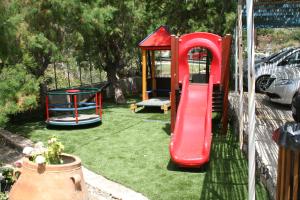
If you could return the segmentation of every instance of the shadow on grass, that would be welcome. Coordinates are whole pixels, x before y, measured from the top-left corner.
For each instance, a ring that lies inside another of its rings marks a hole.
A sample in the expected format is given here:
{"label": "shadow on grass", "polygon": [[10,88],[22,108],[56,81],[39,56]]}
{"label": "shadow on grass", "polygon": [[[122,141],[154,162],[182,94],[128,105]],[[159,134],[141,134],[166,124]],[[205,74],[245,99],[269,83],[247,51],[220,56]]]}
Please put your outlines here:
{"label": "shadow on grass", "polygon": [[105,109],[112,109],[117,107],[120,108],[128,108],[129,109],[130,108],[130,104],[122,104],[108,103],[104,103],[102,108]]}
{"label": "shadow on grass", "polygon": [[46,124],[46,122],[38,120],[34,120],[36,121],[26,122],[24,122],[20,121],[16,123],[12,123],[8,124],[6,128],[7,130],[17,134],[19,134],[25,137],[29,138],[30,135],[33,131],[46,129],[53,130],[78,130],[83,129],[94,128],[101,125],[102,123],[103,122],[98,122],[96,123],[83,125],[77,126],[64,126],[50,125]]}
{"label": "shadow on grass", "polygon": [[199,168],[188,168],[180,167],[170,160],[169,161],[167,167],[168,170],[171,171],[177,171],[191,173],[204,173],[208,170],[209,166],[209,163],[208,163],[204,165]]}
{"label": "shadow on grass", "polygon": [[162,129],[166,134],[170,136],[171,134],[171,124],[170,123],[166,123],[164,127]]}
{"label": "shadow on grass", "polygon": [[[215,115],[213,119],[213,135],[212,146],[210,156],[210,162],[200,168],[196,169],[181,168],[175,164],[170,160],[166,168],[170,171],[177,171],[185,173],[202,173],[204,178],[202,187],[199,186],[201,189],[199,197],[200,200],[217,199],[223,200],[232,199],[247,199],[248,175],[247,166],[247,162],[243,154],[239,149],[238,138],[233,132],[232,126],[229,126],[229,131],[227,135],[220,135],[220,115]],[[257,199],[264,199],[259,194]],[[259,188],[260,190],[263,188]]]}
{"label": "shadow on grass", "polygon": [[68,126],[52,125],[46,125],[47,129],[52,130],[78,130],[83,129],[94,128],[101,125],[102,124],[101,120],[100,122],[89,124],[74,126]]}
{"label": "shadow on grass", "polygon": [[163,115],[163,109],[162,111],[160,107],[142,107],[144,108],[139,108],[139,110],[135,112],[138,113],[162,113]]}
{"label": "shadow on grass", "polygon": [[14,133],[21,135],[28,138],[33,131],[36,130],[41,130],[45,128],[46,128],[46,123],[44,121],[36,120],[38,121],[27,122],[23,122],[21,121],[17,123],[9,123],[6,127],[7,130]]}
{"label": "shadow on grass", "polygon": [[[215,199],[248,199],[247,187],[248,189],[248,166],[247,161],[243,153],[239,148],[238,135],[234,134],[233,130],[232,125],[229,125],[229,129],[227,135],[214,134],[213,141],[211,152],[210,165],[209,169],[205,175],[204,182],[205,184],[202,189],[201,193],[200,200]],[[256,195],[257,199],[266,199],[267,194],[263,192],[263,188],[257,179],[256,190]]]}
{"label": "shadow on grass", "polygon": [[213,120],[213,132],[214,134],[212,142],[212,147],[210,157],[210,167],[205,175],[204,182],[200,197],[200,200],[215,199],[245,199],[245,188],[247,188],[247,165],[245,159],[239,149],[237,137],[233,133],[230,125],[228,134],[225,136],[220,134],[220,115],[217,115]]}
{"label": "shadow on grass", "polygon": [[237,143],[236,137],[229,133],[227,136],[215,135],[213,139],[213,143],[211,151],[211,157],[210,168],[205,175],[204,184],[200,198],[201,200],[214,199],[245,199],[246,197],[245,193],[247,186],[247,165],[245,160],[242,154],[239,150]]}

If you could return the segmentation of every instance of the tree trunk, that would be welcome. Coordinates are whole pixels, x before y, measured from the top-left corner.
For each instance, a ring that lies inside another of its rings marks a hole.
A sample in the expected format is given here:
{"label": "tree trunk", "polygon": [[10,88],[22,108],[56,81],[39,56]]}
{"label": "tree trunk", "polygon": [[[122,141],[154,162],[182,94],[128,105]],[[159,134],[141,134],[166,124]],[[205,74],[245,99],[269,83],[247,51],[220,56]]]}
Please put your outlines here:
{"label": "tree trunk", "polygon": [[40,110],[43,112],[41,113],[45,113],[46,104],[46,100],[47,86],[45,83],[41,83],[40,86],[40,102],[39,100],[40,104]]}
{"label": "tree trunk", "polygon": [[[42,82],[40,85],[40,93],[39,98],[40,96],[39,103],[40,110],[43,114],[45,113],[46,101],[45,102],[46,98],[47,87],[46,83]],[[50,58],[43,58],[44,62],[43,62],[39,65],[42,66],[41,68],[37,69],[37,71],[33,74],[38,78],[43,77],[46,70],[47,69],[50,62]]]}
{"label": "tree trunk", "polygon": [[116,103],[118,104],[122,104],[126,103],[125,97],[123,93],[123,91],[118,80],[116,69],[114,67],[110,67],[107,71],[106,69],[108,81],[110,82],[113,88],[114,92],[114,98]]}

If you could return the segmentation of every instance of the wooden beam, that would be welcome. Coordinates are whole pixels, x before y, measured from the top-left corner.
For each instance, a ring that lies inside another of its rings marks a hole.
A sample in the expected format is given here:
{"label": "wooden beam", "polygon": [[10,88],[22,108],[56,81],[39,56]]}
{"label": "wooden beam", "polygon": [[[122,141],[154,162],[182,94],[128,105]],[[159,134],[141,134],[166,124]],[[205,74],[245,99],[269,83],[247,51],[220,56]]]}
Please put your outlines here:
{"label": "wooden beam", "polygon": [[172,35],[171,38],[171,133],[173,133],[175,126],[177,110],[176,109],[177,102],[176,101],[176,90],[178,90],[178,42],[178,37],[174,35]]}
{"label": "wooden beam", "polygon": [[294,170],[293,175],[294,173],[293,184],[293,200],[297,200],[298,199],[298,195],[299,179],[299,158],[300,154],[299,151],[296,151],[294,154],[294,167],[293,165]]}
{"label": "wooden beam", "polygon": [[281,188],[279,188],[279,200],[284,200],[284,187],[285,189],[284,185],[285,183],[284,179],[285,178],[286,162],[286,149],[283,147],[279,147],[281,150],[281,156],[280,154],[281,158],[280,157],[281,161],[281,166],[279,166],[281,171],[280,176],[281,174],[280,179],[280,185],[276,186]]}
{"label": "wooden beam", "polygon": [[289,198],[290,200],[290,192],[291,188],[290,181],[291,175],[290,177],[291,173],[291,152],[293,152],[289,149],[284,150],[286,151],[286,166],[285,166],[286,168],[284,172],[285,173],[284,188],[284,199],[288,200]]}
{"label": "wooden beam", "polygon": [[281,197],[280,194],[282,179],[282,175],[283,171],[282,173],[283,156],[283,148],[279,146],[278,155],[278,159],[277,174],[277,179],[276,194],[276,198],[274,199],[279,200],[280,200]]}
{"label": "wooden beam", "polygon": [[222,124],[222,134],[226,134],[227,133],[228,125],[228,111],[229,103],[228,99],[229,91],[230,68],[230,60],[231,46],[232,36],[228,34],[222,39],[222,80],[221,82],[223,87],[224,93],[223,105],[222,120],[221,118]]}
{"label": "wooden beam", "polygon": [[152,75],[151,73],[152,83],[152,93],[155,98],[156,94],[156,76],[155,78],[156,74],[155,59],[155,51],[153,51],[155,50],[151,51],[151,71]]}
{"label": "wooden beam", "polygon": [[146,91],[147,89],[147,77],[146,62],[147,62],[146,55],[146,50],[143,49],[142,52],[142,99],[143,101],[148,99],[148,96]]}

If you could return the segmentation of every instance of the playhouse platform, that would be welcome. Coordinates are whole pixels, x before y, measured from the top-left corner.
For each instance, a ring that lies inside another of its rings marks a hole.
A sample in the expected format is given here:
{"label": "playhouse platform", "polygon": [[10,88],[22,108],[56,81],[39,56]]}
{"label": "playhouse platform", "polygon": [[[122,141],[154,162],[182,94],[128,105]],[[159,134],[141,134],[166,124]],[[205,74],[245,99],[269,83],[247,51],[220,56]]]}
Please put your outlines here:
{"label": "playhouse platform", "polygon": [[131,110],[134,112],[136,112],[137,108],[140,107],[159,107],[165,112],[163,113],[167,113],[169,108],[171,105],[170,100],[169,98],[165,98],[157,97],[158,98],[153,98],[136,103],[135,104],[131,104]]}
{"label": "playhouse platform", "polygon": [[[268,97],[262,94],[256,94],[256,116],[255,135],[256,157],[256,172],[258,172],[263,183],[266,187],[269,192],[271,198],[275,199],[276,190],[277,172],[278,147],[276,143],[272,140],[272,134],[274,130],[281,126],[286,122],[293,121],[291,110],[290,106],[286,106],[278,104],[273,103],[268,100]],[[236,134],[238,133],[239,109],[239,95],[235,93],[231,93],[229,98],[231,103],[230,107],[233,119]],[[243,131],[244,138],[243,139],[243,149],[246,153],[248,149],[248,142],[247,138],[248,134],[248,117],[247,113],[248,105],[247,93],[244,93],[244,117],[245,119]]]}

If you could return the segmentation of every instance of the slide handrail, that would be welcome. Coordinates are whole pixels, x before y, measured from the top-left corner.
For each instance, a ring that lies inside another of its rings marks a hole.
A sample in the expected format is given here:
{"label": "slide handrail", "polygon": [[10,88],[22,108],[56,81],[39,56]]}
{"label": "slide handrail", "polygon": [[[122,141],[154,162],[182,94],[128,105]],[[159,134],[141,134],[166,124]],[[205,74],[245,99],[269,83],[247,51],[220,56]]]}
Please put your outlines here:
{"label": "slide handrail", "polygon": [[[182,88],[181,99],[179,103],[180,104],[186,105],[185,104],[186,99],[183,97],[187,97],[188,93],[189,79],[189,75],[185,75],[184,80],[183,78]],[[178,130],[179,123],[177,122],[180,122],[182,114],[182,108],[183,110],[182,106],[179,105],[178,108],[179,108],[177,112],[176,118],[176,122],[174,130]]]}
{"label": "slide handrail", "polygon": [[[207,91],[207,105],[205,121],[206,122],[205,125],[206,125],[205,130],[205,137],[211,136],[212,128],[212,107],[213,89],[213,82],[214,76],[212,75],[210,75],[209,80]],[[208,145],[211,143],[209,142],[204,144],[205,148],[203,149],[210,148],[206,145]],[[207,141],[206,138],[204,138],[204,141]]]}

